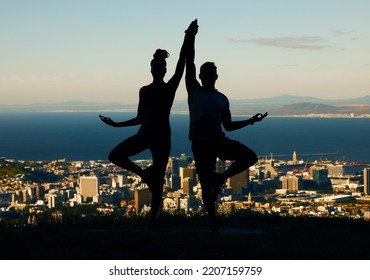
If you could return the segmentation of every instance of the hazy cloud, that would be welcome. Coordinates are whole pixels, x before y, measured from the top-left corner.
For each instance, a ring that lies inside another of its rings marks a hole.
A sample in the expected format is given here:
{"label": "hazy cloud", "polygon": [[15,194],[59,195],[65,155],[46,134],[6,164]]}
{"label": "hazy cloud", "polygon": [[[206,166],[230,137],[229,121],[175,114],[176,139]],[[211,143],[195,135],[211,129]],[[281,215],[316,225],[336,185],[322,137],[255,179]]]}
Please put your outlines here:
{"label": "hazy cloud", "polygon": [[234,43],[253,43],[261,46],[280,47],[278,48],[296,49],[319,50],[330,47],[324,43],[328,42],[322,38],[318,36],[303,36],[301,37],[292,37],[270,38],[266,38],[244,39],[230,39],[227,41]]}
{"label": "hazy cloud", "polygon": [[344,35],[356,33],[354,31],[350,31],[336,30],[332,30],[333,33],[337,35]]}
{"label": "hazy cloud", "polygon": [[294,67],[298,67],[300,65],[298,64],[286,64],[282,65],[277,65],[277,67],[286,68]]}

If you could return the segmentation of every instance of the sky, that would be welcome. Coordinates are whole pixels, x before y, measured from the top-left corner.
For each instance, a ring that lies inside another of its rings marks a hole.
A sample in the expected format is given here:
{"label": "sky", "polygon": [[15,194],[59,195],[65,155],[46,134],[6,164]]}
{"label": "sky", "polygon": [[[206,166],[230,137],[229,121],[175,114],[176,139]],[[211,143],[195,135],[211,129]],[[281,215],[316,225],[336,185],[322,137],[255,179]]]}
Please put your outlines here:
{"label": "sky", "polygon": [[[207,61],[215,62],[219,76],[216,87],[231,99],[261,98],[274,97],[285,94],[333,99],[342,99],[370,95],[370,1],[366,0],[221,0],[182,1],[158,0],[154,1],[144,0],[128,1],[113,0],[0,0],[0,104],[56,103],[69,101],[137,103],[139,89],[152,81],[149,63],[156,48],[166,49],[169,53],[166,81],[173,75],[185,30],[193,19],[198,19],[199,29],[196,39],[196,64],[198,72],[201,64]],[[176,100],[186,100],[186,92],[183,79],[177,92]]]}

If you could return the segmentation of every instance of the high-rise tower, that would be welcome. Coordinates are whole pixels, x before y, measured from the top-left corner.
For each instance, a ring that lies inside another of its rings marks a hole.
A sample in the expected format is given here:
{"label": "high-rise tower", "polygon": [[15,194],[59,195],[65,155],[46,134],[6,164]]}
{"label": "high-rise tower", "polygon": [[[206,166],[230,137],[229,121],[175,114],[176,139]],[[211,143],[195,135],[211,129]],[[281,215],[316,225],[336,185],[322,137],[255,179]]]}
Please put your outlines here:
{"label": "high-rise tower", "polygon": [[364,168],[363,172],[364,180],[364,192],[367,196],[368,195],[370,194],[370,168]]}
{"label": "high-rise tower", "polygon": [[196,170],[193,168],[186,168],[180,167],[181,186],[182,189],[184,186],[185,178],[190,178],[191,182],[189,183],[193,186],[194,186],[196,181]]}
{"label": "high-rise tower", "polygon": [[244,171],[227,179],[227,183],[226,181],[228,187],[232,188],[233,192],[233,194],[241,194],[246,193],[247,187],[248,189],[249,177],[249,169],[248,169]]}
{"label": "high-rise tower", "polygon": [[84,176],[80,177],[80,183],[79,185],[80,189],[80,193],[84,202],[90,202],[94,196],[98,196],[99,192],[98,186],[99,186],[98,182],[98,178],[95,176]]}
{"label": "high-rise tower", "polygon": [[292,158],[292,160],[295,164],[297,161],[297,154],[295,150],[294,150]]}

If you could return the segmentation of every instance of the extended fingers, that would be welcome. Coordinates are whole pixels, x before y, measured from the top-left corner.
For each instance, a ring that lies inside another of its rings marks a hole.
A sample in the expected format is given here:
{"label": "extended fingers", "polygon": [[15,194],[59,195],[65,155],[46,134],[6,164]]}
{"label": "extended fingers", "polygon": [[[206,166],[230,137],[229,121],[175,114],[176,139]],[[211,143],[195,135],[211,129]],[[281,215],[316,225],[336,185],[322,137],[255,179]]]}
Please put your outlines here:
{"label": "extended fingers", "polygon": [[100,119],[104,122],[106,123],[111,122],[113,121],[108,117],[104,117],[106,116],[99,115]]}

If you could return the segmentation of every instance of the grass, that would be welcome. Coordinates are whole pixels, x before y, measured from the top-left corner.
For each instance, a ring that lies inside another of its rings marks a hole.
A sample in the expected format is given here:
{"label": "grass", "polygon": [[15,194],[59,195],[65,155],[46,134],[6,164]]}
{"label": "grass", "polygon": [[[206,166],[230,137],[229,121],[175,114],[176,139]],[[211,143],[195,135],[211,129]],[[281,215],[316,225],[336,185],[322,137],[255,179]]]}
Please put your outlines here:
{"label": "grass", "polygon": [[45,259],[58,260],[152,260],[182,260],[186,259],[197,260],[207,259],[216,260],[241,260],[366,260],[370,260],[370,222],[337,218],[298,218],[271,216],[247,213],[219,217],[224,230],[217,234],[208,231],[208,220],[206,216],[199,215],[191,217],[180,215],[163,214],[159,217],[160,231],[145,231],[146,217],[127,218],[114,216],[98,217],[72,223],[51,223],[34,226],[15,227],[3,226],[0,230],[0,247],[2,259],[13,260],[41,260]]}

